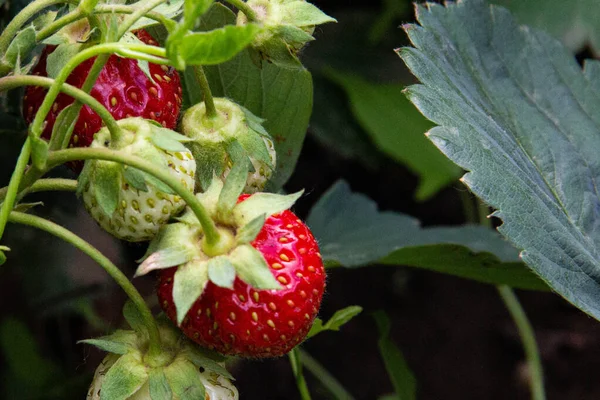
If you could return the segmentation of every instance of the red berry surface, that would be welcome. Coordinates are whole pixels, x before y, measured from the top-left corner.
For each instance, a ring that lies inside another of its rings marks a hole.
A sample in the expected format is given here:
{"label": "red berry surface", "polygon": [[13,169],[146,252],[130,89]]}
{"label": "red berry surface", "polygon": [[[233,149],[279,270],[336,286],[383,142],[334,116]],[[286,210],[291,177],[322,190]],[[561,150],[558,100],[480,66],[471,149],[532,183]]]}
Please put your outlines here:
{"label": "red berry surface", "polygon": [[[276,279],[285,287],[281,290],[256,290],[238,278],[235,279],[233,290],[216,286],[210,281],[200,298],[195,302],[181,325],[183,332],[194,341],[224,354],[248,357],[274,357],[284,355],[303,340],[310,329],[319,309],[325,286],[325,272],[317,243],[308,227],[289,210],[269,217],[256,239],[251,244],[262,253]],[[177,267],[160,271],[157,291],[160,304],[171,320],[176,321],[176,311],[172,296],[173,280]]]}
{"label": "red berry surface", "polygon": [[[150,63],[149,69],[154,81],[150,80],[139,67],[137,60],[123,58],[113,55],[107,61],[90,93],[96,99],[106,107],[116,120],[128,117],[141,117],[154,120],[171,129],[176,128],[181,102],[181,87],[179,75],[175,70],[168,67]],[[70,143],[70,147],[86,147],[90,145],[94,135],[103,125],[100,117],[85,104],[81,110]],[[44,87],[27,87],[23,103],[23,111],[26,122],[31,124],[48,91]],[[46,119],[46,123],[42,136],[46,139],[50,138],[55,121],[60,111],[73,102],[73,98],[62,93],[57,97]],[[69,84],[81,88],[96,58],[90,58],[76,67],[67,80]],[[32,71],[33,75],[47,76],[46,68],[47,58],[57,46],[47,46],[43,51],[37,64]],[[146,31],[140,30],[135,32],[140,40],[147,44],[158,45]],[[80,170],[83,163],[72,166],[76,170]]]}

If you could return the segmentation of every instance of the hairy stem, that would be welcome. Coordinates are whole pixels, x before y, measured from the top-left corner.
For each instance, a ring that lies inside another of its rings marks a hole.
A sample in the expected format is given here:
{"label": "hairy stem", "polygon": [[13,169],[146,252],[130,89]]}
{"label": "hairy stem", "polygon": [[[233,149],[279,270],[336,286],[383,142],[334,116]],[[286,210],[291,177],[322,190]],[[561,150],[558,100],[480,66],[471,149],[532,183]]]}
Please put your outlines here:
{"label": "hairy stem", "polygon": [[33,215],[17,212],[11,212],[9,216],[9,222],[27,225],[45,231],[71,244],[85,253],[102,267],[117,283],[125,292],[132,301],[142,316],[145,326],[148,332],[150,345],[149,352],[150,356],[161,354],[161,343],[157,324],[149,308],[135,287],[118,267],[117,267],[99,251],[87,242],[70,231],[50,221]]}
{"label": "hairy stem", "polygon": [[206,113],[206,117],[213,118],[217,116],[217,112],[212,94],[209,83],[202,67],[198,65],[194,67],[195,76],[198,82],[202,92],[205,105]]}
{"label": "hairy stem", "polygon": [[327,390],[337,399],[350,400],[354,400],[354,398],[331,373],[316,360],[306,352],[300,348],[299,352],[300,358],[304,367],[316,378],[320,381]]}
{"label": "hairy stem", "polygon": [[255,12],[247,3],[242,0],[226,0],[228,3],[235,7],[243,13],[245,14],[249,21],[257,21],[257,16]]}
{"label": "hairy stem", "polygon": [[59,18],[41,29],[36,35],[36,41],[40,42],[51,36],[62,28],[76,21],[85,17],[85,13],[81,9],[77,8],[69,13]]}
{"label": "hairy stem", "polygon": [[[32,185],[19,193],[17,200],[29,194],[40,192],[51,191],[76,191],[77,187],[77,181],[75,180],[59,178],[50,178],[46,179],[41,179],[37,181]],[[0,188],[0,202],[4,200],[8,192],[8,187]]]}
{"label": "hairy stem", "polygon": [[120,24],[119,29],[117,36],[118,41],[137,21],[143,17],[149,12],[161,4],[168,0],[151,0],[143,3],[142,7],[138,8],[130,15]]}
{"label": "hairy stem", "polygon": [[530,375],[529,382],[532,400],[545,400],[545,395],[543,369],[542,363],[533,328],[526,314],[513,290],[505,284],[497,287],[500,295],[510,313],[512,318],[516,325],[524,348]]}
{"label": "hairy stem", "polygon": [[300,393],[301,400],[311,400],[311,396],[303,373],[302,368],[302,362],[300,358],[300,354],[297,347],[290,352],[288,354],[294,375],[296,379],[296,384]]}
{"label": "hairy stem", "polygon": [[213,246],[219,242],[220,236],[212,219],[204,207],[191,191],[190,191],[177,179],[170,174],[168,170],[163,169],[141,158],[129,155],[122,152],[107,149],[95,148],[71,148],[73,149],[61,150],[51,153],[48,157],[48,169],[66,162],[78,160],[98,159],[117,162],[131,166],[148,173],[159,179],[166,184],[185,201],[195,214],[203,228],[206,237],[206,241],[209,246]]}

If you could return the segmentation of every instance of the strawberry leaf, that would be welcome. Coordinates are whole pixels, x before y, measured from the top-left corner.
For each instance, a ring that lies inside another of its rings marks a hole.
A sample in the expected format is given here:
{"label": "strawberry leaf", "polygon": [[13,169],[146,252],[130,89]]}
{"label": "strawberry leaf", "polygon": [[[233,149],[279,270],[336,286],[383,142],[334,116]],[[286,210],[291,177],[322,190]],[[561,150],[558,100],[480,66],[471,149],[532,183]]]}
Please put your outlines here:
{"label": "strawberry leaf", "polygon": [[350,306],[336,312],[325,324],[320,318],[316,318],[307,336],[307,340],[308,339],[324,331],[339,331],[340,327],[344,325],[348,322],[353,318],[362,312],[362,307],[358,306]]}
{"label": "strawberry leaf", "polygon": [[65,43],[57,46],[55,50],[50,53],[47,58],[46,69],[47,75],[51,78],[56,78],[65,65],[67,61],[82,50],[83,44],[79,43]]}
{"label": "strawberry leaf", "polygon": [[22,60],[26,58],[36,45],[36,35],[34,25],[30,25],[19,32],[10,44],[2,58],[3,62],[9,65],[14,66],[18,64],[18,59]]}
{"label": "strawberry leaf", "polygon": [[121,176],[120,172],[121,168],[120,164],[108,161],[95,161],[97,163],[93,178],[94,182],[93,188],[95,192],[94,195],[104,213],[110,216],[114,213],[117,207],[121,188]]}
{"label": "strawberry leaf", "polygon": [[543,32],[518,26],[507,10],[478,0],[466,0],[446,7],[435,5],[417,9],[420,26],[408,26],[406,30],[415,48],[401,49],[400,55],[422,84],[408,88],[408,97],[427,117],[440,126],[430,130],[429,137],[450,159],[469,171],[462,180],[477,195],[499,211],[493,214],[504,221],[499,230],[521,250],[521,258],[557,292],[580,309],[600,319],[600,250],[599,246],[600,198],[597,189],[600,183],[600,160],[597,156],[600,149],[600,62],[588,61],[582,71],[573,56],[560,43]]}
{"label": "strawberry leaf", "polygon": [[187,313],[193,304],[200,296],[203,292],[205,287],[209,280],[208,273],[208,263],[205,261],[193,261],[185,264],[178,268],[174,276],[173,293],[173,298],[177,313],[177,321],[180,325]]}
{"label": "strawberry leaf", "polygon": [[282,287],[275,278],[261,253],[249,245],[240,245],[233,250],[229,256],[229,260],[234,266],[237,274],[244,282],[257,289],[282,289]]}
{"label": "strawberry leaf", "polygon": [[243,26],[230,25],[207,32],[198,32],[188,34],[181,39],[178,55],[184,58],[187,65],[214,65],[223,63],[230,60],[250,44],[261,29],[258,25],[252,24],[248,24]]}
{"label": "strawberry leaf", "polygon": [[[184,0],[171,0],[161,4],[153,9],[152,11],[160,14],[171,19],[175,18],[181,14],[183,10]],[[160,24],[159,22],[149,18],[142,18],[136,22],[129,30],[132,31]],[[173,28],[173,26],[169,26],[166,28]]]}
{"label": "strawberry leaf", "polygon": [[330,22],[337,22],[336,20],[323,12],[313,4],[303,1],[292,1],[287,4],[285,8],[288,15],[289,22],[296,26],[311,26],[318,25]]}
{"label": "strawberry leaf", "polygon": [[347,183],[340,181],[325,193],[310,212],[307,222],[319,242],[321,254],[328,265],[341,265],[351,268],[380,263],[388,265],[405,265],[437,271],[492,284],[506,284],[514,287],[535,290],[548,290],[547,286],[521,263],[518,262],[518,251],[491,229],[479,226],[445,227],[421,228],[418,221],[409,216],[392,212],[381,212],[377,210],[377,204],[365,196],[351,191]]}
{"label": "strawberry leaf", "polygon": [[233,215],[237,226],[243,226],[249,223],[256,218],[262,215],[270,216],[288,209],[303,195],[303,190],[296,193],[288,195],[281,195],[270,193],[258,193],[254,194],[242,202],[237,204],[233,209]]}
{"label": "strawberry leaf", "polygon": [[124,305],[122,313],[125,319],[131,328],[135,331],[139,333],[143,333],[147,331],[145,325],[143,318],[138,309],[135,305],[131,300],[127,300]]}
{"label": "strawberry leaf", "polygon": [[139,355],[134,353],[128,353],[120,357],[109,369],[104,378],[100,395],[100,400],[125,400],[137,392],[148,379],[148,372],[143,364],[138,360]]}
{"label": "strawberry leaf", "polygon": [[173,395],[168,381],[164,371],[159,368],[155,368],[150,371],[149,376],[148,382],[149,386],[149,392],[151,400],[172,399]]}
{"label": "strawberry leaf", "polygon": [[207,11],[214,2],[214,0],[184,0],[184,23],[188,28],[193,28],[198,18]]}
{"label": "strawberry leaf", "polygon": [[54,22],[58,13],[57,11],[49,11],[47,12],[42,14],[35,18],[32,22],[34,29],[38,32],[46,26],[53,22]]}
{"label": "strawberry leaf", "polygon": [[164,369],[164,372],[174,395],[181,400],[196,400],[205,398],[205,387],[201,380],[199,371],[194,364],[184,359],[179,359],[172,363]]}
{"label": "strawberry leaf", "polygon": [[230,289],[233,289],[233,284],[236,276],[236,272],[235,268],[231,263],[226,256],[218,256],[211,258],[208,262],[208,276],[211,282],[218,286]]}

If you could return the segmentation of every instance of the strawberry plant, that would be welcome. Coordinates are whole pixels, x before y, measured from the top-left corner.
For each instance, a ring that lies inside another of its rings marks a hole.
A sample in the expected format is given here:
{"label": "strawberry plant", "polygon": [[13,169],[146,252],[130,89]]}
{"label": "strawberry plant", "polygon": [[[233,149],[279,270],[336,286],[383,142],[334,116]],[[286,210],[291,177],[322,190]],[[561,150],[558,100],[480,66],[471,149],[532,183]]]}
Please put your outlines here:
{"label": "strawberry plant", "polygon": [[[411,12],[407,2],[384,1],[384,10],[364,27],[360,19],[334,18],[306,0],[151,0],[127,1],[6,0],[0,23],[0,140],[7,185],[0,189],[0,263],[5,271],[24,269],[32,284],[20,305],[39,322],[27,324],[11,315],[0,314],[0,353],[7,363],[0,368],[6,398],[151,399],[237,399],[245,396],[244,377],[270,365],[278,374],[255,373],[261,399],[289,398],[292,385],[300,398],[417,399],[422,388],[415,356],[409,346],[406,359],[397,344],[398,315],[410,312],[397,301],[410,297],[404,283],[413,272],[401,268],[373,286],[367,278],[384,272],[368,266],[406,266],[467,279],[495,289],[508,312],[523,351],[524,390],[535,400],[546,399],[546,386],[535,332],[514,290],[556,294],[596,319],[600,316],[596,235],[597,187],[598,62],[586,61],[582,71],[572,54],[587,42],[595,55],[599,33],[589,27],[575,31],[542,13],[541,1],[530,0],[521,5],[508,1],[463,0],[456,3],[416,5],[415,23],[403,25],[409,42],[395,51],[420,83],[410,85],[406,73],[398,81],[373,83],[382,70],[378,55],[369,55],[369,62],[349,61],[345,42],[356,36],[365,54],[388,45],[388,27]],[[400,204],[428,204],[451,192],[440,208],[462,207],[460,223],[448,226],[434,217],[423,224],[399,208],[369,199],[352,179],[367,172]],[[49,324],[66,311],[85,321],[77,334],[35,335],[34,324]],[[49,290],[57,280],[90,279],[97,264],[122,292],[91,286]],[[353,333],[359,339],[333,356],[356,375],[344,376],[320,363],[322,350]],[[39,340],[86,349],[76,357],[50,357],[37,351]],[[371,344],[380,365],[371,371],[366,362],[347,361]],[[326,156],[301,158],[304,141],[310,149],[320,143]],[[534,23],[565,41],[565,45],[537,28],[522,27],[502,4],[524,22]],[[56,238],[50,254],[44,253],[41,236],[27,227]],[[82,373],[67,370],[88,354],[93,354]],[[570,9],[562,13],[575,21],[589,18]],[[395,56],[385,63],[400,71],[403,62]],[[338,175],[339,164],[351,159],[353,167]],[[367,388],[370,376],[384,387]],[[60,207],[44,204],[46,199],[59,199]],[[404,40],[393,30],[395,49]],[[60,299],[55,310],[46,299]],[[300,186],[292,177],[306,175]],[[438,336],[425,345],[434,349]],[[393,175],[400,164],[404,175]]]}

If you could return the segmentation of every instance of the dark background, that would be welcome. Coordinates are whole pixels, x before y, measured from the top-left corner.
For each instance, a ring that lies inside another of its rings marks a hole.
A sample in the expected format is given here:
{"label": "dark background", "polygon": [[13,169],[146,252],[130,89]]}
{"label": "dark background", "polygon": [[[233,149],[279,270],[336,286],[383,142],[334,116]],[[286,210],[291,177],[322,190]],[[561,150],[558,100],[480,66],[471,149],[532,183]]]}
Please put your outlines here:
{"label": "dark background", "polygon": [[[423,400],[466,399],[528,399],[527,372],[520,342],[515,328],[494,287],[442,275],[407,268],[371,266],[363,269],[331,271],[321,314],[325,319],[341,308],[357,303],[366,310],[337,333],[324,333],[304,345],[304,349],[323,364],[357,399],[372,400],[393,390],[377,348],[378,331],[369,313],[384,309],[392,320],[392,337],[403,352],[418,381],[418,398]],[[304,50],[304,62],[315,74],[315,114],[298,166],[285,190],[305,189],[307,193],[294,210],[304,218],[313,203],[340,177],[348,181],[354,191],[362,192],[376,201],[382,210],[393,210],[413,215],[427,225],[453,225],[465,222],[459,194],[465,189],[458,184],[446,189],[427,202],[417,203],[412,198],[418,179],[400,165],[377,152],[357,123],[349,122],[366,144],[358,151],[341,151],[344,132],[315,132],[334,111],[352,118],[345,94],[321,74],[325,66],[356,73],[374,82],[411,83],[411,77],[392,49],[406,44],[405,36],[397,26],[412,19],[411,6],[389,20],[381,40],[374,44],[365,33],[381,18],[382,4],[376,0],[346,1],[327,0],[314,2],[340,23],[317,28],[317,41]],[[15,319],[24,323],[33,338],[20,349],[6,347],[12,342],[1,335],[5,362],[0,363],[0,392],[8,399],[26,399],[37,378],[20,376],[11,369],[15,352],[22,363],[28,361],[27,345],[36,345],[38,358],[48,361],[50,368],[32,369],[30,375],[50,374],[57,391],[43,390],[45,398],[82,399],[92,373],[103,354],[76,341],[105,333],[122,324],[120,313],[125,297],[92,261],[59,241],[32,230],[9,226],[6,242],[12,249],[8,263],[0,269],[0,320]],[[596,376],[600,363],[599,325],[593,320],[551,293],[517,292],[535,328],[544,363],[548,400],[600,399],[600,384]],[[101,231],[86,214],[72,194],[37,195],[36,199],[45,203],[38,213],[70,228],[102,250],[131,276],[144,246],[121,244]],[[231,365],[242,399],[295,399],[299,397],[287,358],[264,361],[237,361]],[[23,136],[0,134],[1,177],[3,186],[7,181]],[[153,282],[150,277],[135,281],[150,303],[157,303],[152,294]],[[314,399],[330,399],[318,381],[306,372]],[[68,170],[58,170],[55,175],[69,176]]]}

